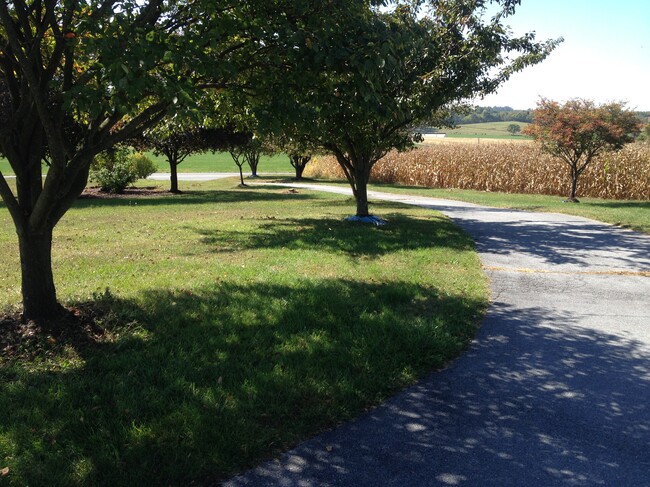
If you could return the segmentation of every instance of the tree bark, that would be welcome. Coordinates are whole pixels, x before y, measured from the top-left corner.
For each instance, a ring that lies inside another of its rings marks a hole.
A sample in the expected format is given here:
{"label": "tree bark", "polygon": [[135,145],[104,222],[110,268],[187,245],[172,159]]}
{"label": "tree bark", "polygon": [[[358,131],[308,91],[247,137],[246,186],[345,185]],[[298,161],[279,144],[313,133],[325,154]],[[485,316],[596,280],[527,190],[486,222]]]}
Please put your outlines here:
{"label": "tree bark", "polygon": [[578,180],[580,173],[575,166],[571,166],[571,189],[568,201],[573,202],[578,202],[577,197],[576,199],[577,189]]}
{"label": "tree bark", "polygon": [[176,194],[180,193],[178,186],[177,163],[173,162],[170,161],[170,179],[171,183],[170,192]]}
{"label": "tree bark", "polygon": [[311,160],[311,156],[295,155],[291,155],[289,156],[292,166],[294,167],[296,176],[295,177],[296,180],[302,180],[302,176],[307,164]]}
{"label": "tree bark", "polygon": [[242,165],[238,165],[240,177],[240,185],[242,186],[246,186],[245,182],[244,181],[243,174],[243,170]]}
{"label": "tree bark", "polygon": [[342,150],[334,149],[333,151],[351,187],[356,202],[357,208],[356,216],[363,217],[369,216],[367,190],[367,185],[372,165],[370,161],[358,158],[354,158],[346,155]]}
{"label": "tree bark", "polygon": [[356,182],[356,192],[355,196],[357,209],[356,216],[360,217],[364,217],[369,216],[368,202],[367,191],[367,178],[362,175],[357,175]]}
{"label": "tree bark", "polygon": [[23,317],[25,321],[32,320],[39,321],[56,319],[64,313],[64,309],[57,301],[51,262],[52,236],[52,228],[41,233],[33,233],[26,229],[18,232],[20,258],[22,275]]}
{"label": "tree bark", "polygon": [[247,154],[246,153],[245,158],[251,170],[251,178],[256,178],[258,177],[257,172],[260,156],[258,153],[250,153],[252,154]]}

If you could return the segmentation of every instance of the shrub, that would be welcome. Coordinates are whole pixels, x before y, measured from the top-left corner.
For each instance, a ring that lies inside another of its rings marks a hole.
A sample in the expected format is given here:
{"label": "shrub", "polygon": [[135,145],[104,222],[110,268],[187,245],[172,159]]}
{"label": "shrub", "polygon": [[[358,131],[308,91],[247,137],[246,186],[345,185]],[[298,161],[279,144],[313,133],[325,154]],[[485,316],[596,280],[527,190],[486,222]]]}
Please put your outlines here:
{"label": "shrub", "polygon": [[96,156],[91,167],[91,178],[99,184],[102,191],[113,193],[122,193],[126,187],[136,181],[138,177],[130,156],[130,151],[125,148],[113,148]]}
{"label": "shrub", "polygon": [[139,152],[131,155],[131,162],[138,179],[145,179],[155,172],[158,169],[154,162],[148,157],[144,154]]}

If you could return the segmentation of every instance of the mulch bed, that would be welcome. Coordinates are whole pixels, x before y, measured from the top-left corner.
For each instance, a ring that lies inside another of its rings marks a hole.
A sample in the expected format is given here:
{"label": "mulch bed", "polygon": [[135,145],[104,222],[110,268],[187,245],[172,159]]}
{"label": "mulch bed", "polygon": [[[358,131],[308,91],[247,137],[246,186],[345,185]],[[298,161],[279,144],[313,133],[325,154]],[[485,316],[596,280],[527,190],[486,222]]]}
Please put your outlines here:
{"label": "mulch bed", "polygon": [[79,197],[79,199],[124,199],[141,198],[162,196],[171,194],[167,191],[159,187],[153,186],[151,187],[140,187],[126,188],[123,193],[110,193],[101,191],[99,187],[87,187]]}
{"label": "mulch bed", "polygon": [[40,323],[33,321],[23,321],[20,313],[16,313],[0,316],[0,365],[18,360],[31,360],[47,351],[54,351],[71,345],[76,350],[94,347],[104,340],[106,331],[96,323],[98,312],[88,305],[86,306],[66,308],[62,317],[56,320]]}

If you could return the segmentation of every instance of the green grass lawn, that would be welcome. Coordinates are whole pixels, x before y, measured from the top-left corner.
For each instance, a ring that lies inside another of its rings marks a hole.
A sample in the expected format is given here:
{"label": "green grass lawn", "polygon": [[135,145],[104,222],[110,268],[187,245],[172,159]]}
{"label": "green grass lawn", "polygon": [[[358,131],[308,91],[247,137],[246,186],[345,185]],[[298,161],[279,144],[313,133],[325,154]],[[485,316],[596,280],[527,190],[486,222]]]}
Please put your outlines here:
{"label": "green grass lawn", "polygon": [[[292,193],[280,188],[238,190],[236,179],[207,183],[187,183],[184,195],[113,199],[81,199],[56,227],[53,260],[60,301],[80,309],[95,309],[104,334],[88,342],[44,335],[28,336],[11,351],[0,346],[0,469],[9,468],[0,485],[94,486],[211,484],[362,412],[460,353],[473,336],[487,301],[487,286],[471,239],[442,216],[429,210],[384,203],[374,204],[374,211],[391,221],[387,227],[360,226],[343,220],[355,208],[350,198],[315,192]],[[11,309],[19,304],[19,267],[14,230],[5,208],[0,205],[0,243],[6,251],[0,265],[0,308]]]}
{"label": "green grass lawn", "polygon": [[[229,153],[225,152],[212,154],[210,153],[190,155],[178,167],[178,172],[238,172],[238,168]],[[258,173],[275,172],[295,172],[289,161],[288,156],[281,154],[272,156],[265,155],[261,156],[258,168]],[[161,172],[169,172],[169,166],[164,156],[155,156],[152,154],[148,154],[157,165]],[[244,164],[244,173],[250,172],[248,166]]]}

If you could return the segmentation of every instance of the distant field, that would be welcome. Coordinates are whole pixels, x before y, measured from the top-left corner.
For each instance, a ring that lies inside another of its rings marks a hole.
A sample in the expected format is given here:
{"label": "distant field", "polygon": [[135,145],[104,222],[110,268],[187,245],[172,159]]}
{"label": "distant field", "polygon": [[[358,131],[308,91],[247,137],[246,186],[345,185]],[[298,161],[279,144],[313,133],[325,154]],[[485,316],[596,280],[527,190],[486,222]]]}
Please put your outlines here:
{"label": "distant field", "polygon": [[[465,139],[466,143],[455,143],[442,138],[442,142],[426,145],[412,151],[403,153],[391,152],[373,167],[372,178],[374,182],[442,188],[470,189],[479,191],[566,196],[570,185],[567,165],[560,160],[542,152],[534,142],[511,142],[504,140]],[[644,144],[629,144],[619,152],[598,157],[588,166],[578,185],[579,196],[621,200],[650,200],[650,147]],[[332,156],[318,158],[306,168],[305,176],[312,178],[344,178],[339,165]]]}
{"label": "distant field", "polygon": [[507,127],[511,124],[516,124],[520,126],[522,130],[529,124],[524,122],[488,122],[482,123],[460,125],[454,129],[442,129],[439,131],[447,134],[446,138],[490,138],[514,140],[530,140],[530,138],[525,136],[519,135],[513,136],[507,131]]}
{"label": "distant field", "polygon": [[459,145],[475,145],[488,144],[492,145],[503,144],[509,145],[516,144],[528,145],[533,143],[533,140],[527,137],[519,136],[494,136],[472,135],[459,135],[457,136],[449,135],[443,138],[426,138],[420,145],[426,146],[439,144],[448,145],[458,144]]}

